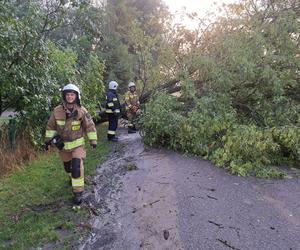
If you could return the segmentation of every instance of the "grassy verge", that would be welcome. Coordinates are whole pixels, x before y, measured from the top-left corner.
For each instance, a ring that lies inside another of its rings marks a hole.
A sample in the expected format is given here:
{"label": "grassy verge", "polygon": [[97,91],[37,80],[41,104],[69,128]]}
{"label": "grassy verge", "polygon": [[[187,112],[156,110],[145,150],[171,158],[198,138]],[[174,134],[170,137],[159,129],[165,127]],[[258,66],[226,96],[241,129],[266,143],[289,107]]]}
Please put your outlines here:
{"label": "grassy verge", "polygon": [[[72,196],[71,188],[68,184],[68,177],[63,169],[62,163],[59,158],[57,153],[53,152],[40,157],[23,168],[23,170],[1,179],[0,186],[0,249],[27,249],[31,247],[37,247],[52,241],[60,241],[67,247],[74,237],[74,232],[80,232],[79,224],[81,220],[85,220],[89,213],[84,210],[76,211],[72,210],[71,200]],[[87,147],[87,157],[84,164],[86,176],[95,174],[97,164],[101,163],[107,156],[111,148],[111,144],[104,140],[106,131],[105,126],[98,127],[98,135],[99,139],[98,146],[94,151]]]}

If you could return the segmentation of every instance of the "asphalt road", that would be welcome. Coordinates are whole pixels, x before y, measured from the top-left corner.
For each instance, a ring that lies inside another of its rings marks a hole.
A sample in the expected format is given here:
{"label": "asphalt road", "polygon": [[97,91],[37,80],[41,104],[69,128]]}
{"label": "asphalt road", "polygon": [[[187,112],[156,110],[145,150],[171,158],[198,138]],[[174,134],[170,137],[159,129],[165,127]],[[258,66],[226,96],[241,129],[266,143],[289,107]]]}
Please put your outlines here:
{"label": "asphalt road", "polygon": [[80,249],[206,249],[262,249],[295,250],[300,249],[300,182],[298,178],[279,180],[266,180],[233,176],[205,161],[195,157],[187,157],[174,152],[163,149],[153,149],[144,147],[138,134],[129,135],[122,131],[120,141],[115,147],[115,152],[110,159],[99,168],[95,183],[94,189],[87,197],[96,214],[92,222],[92,231],[88,238],[82,242]]}

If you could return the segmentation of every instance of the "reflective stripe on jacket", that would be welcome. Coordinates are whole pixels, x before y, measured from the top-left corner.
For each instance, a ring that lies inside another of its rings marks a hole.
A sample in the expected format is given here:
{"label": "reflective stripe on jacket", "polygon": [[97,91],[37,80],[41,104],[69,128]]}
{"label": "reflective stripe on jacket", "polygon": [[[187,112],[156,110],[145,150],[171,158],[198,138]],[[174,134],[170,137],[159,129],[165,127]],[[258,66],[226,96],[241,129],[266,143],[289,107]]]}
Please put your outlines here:
{"label": "reflective stripe on jacket", "polygon": [[126,104],[126,108],[129,109],[133,106],[137,106],[137,108],[140,104],[138,95],[136,91],[132,92],[131,91],[127,91],[124,96],[125,104]]}
{"label": "reflective stripe on jacket", "polygon": [[46,133],[46,141],[50,139],[57,134],[61,136],[64,143],[65,144],[64,149],[67,150],[71,150],[79,146],[84,145],[84,135],[86,134],[91,144],[97,144],[97,134],[95,126],[91,116],[84,107],[75,104],[72,112],[66,108],[67,107],[63,104],[56,107],[50,117],[47,124]]}
{"label": "reflective stripe on jacket", "polygon": [[120,103],[117,95],[115,90],[110,90],[107,92],[106,99],[106,113],[113,113],[117,114],[120,113]]}

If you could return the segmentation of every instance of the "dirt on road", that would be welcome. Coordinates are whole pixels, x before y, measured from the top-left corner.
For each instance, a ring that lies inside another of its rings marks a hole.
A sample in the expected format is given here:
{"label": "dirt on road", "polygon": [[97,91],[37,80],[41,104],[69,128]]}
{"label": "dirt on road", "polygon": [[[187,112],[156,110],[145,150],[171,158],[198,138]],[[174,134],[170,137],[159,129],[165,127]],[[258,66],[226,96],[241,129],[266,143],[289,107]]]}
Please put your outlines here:
{"label": "dirt on road", "polygon": [[300,249],[300,183],[298,178],[279,180],[266,180],[233,176],[207,162],[195,157],[184,156],[168,150],[148,148],[144,146],[138,133],[128,135],[125,131],[121,131],[120,140],[114,147],[114,151],[109,160],[99,167],[97,176],[93,179],[94,189],[86,195],[86,199],[95,216],[91,221],[92,229],[88,237],[83,240],[80,249],[207,249],[294,249]]}

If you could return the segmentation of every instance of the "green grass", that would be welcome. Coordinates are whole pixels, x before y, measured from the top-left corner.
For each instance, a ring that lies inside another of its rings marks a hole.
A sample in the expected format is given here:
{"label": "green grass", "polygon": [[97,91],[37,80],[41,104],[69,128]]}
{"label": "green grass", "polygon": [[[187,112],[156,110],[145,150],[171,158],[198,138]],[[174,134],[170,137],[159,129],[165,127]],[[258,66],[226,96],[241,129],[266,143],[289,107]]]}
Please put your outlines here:
{"label": "green grass", "polygon": [[[80,220],[86,220],[88,215],[87,211],[82,210],[78,212],[72,210],[72,206],[71,202],[72,196],[71,188],[68,184],[68,177],[64,170],[62,163],[56,151],[42,156],[38,159],[28,164],[21,170],[1,179],[0,184],[0,249],[26,249],[39,246],[48,242],[55,241],[66,241],[78,230],[77,226]],[[102,126],[98,128],[98,146],[95,150],[91,150],[86,144],[87,152],[87,157],[84,163],[86,176],[95,174],[97,165],[105,159],[111,148],[111,144],[105,140],[106,127]],[[60,230],[70,234],[65,239],[61,239]]]}

